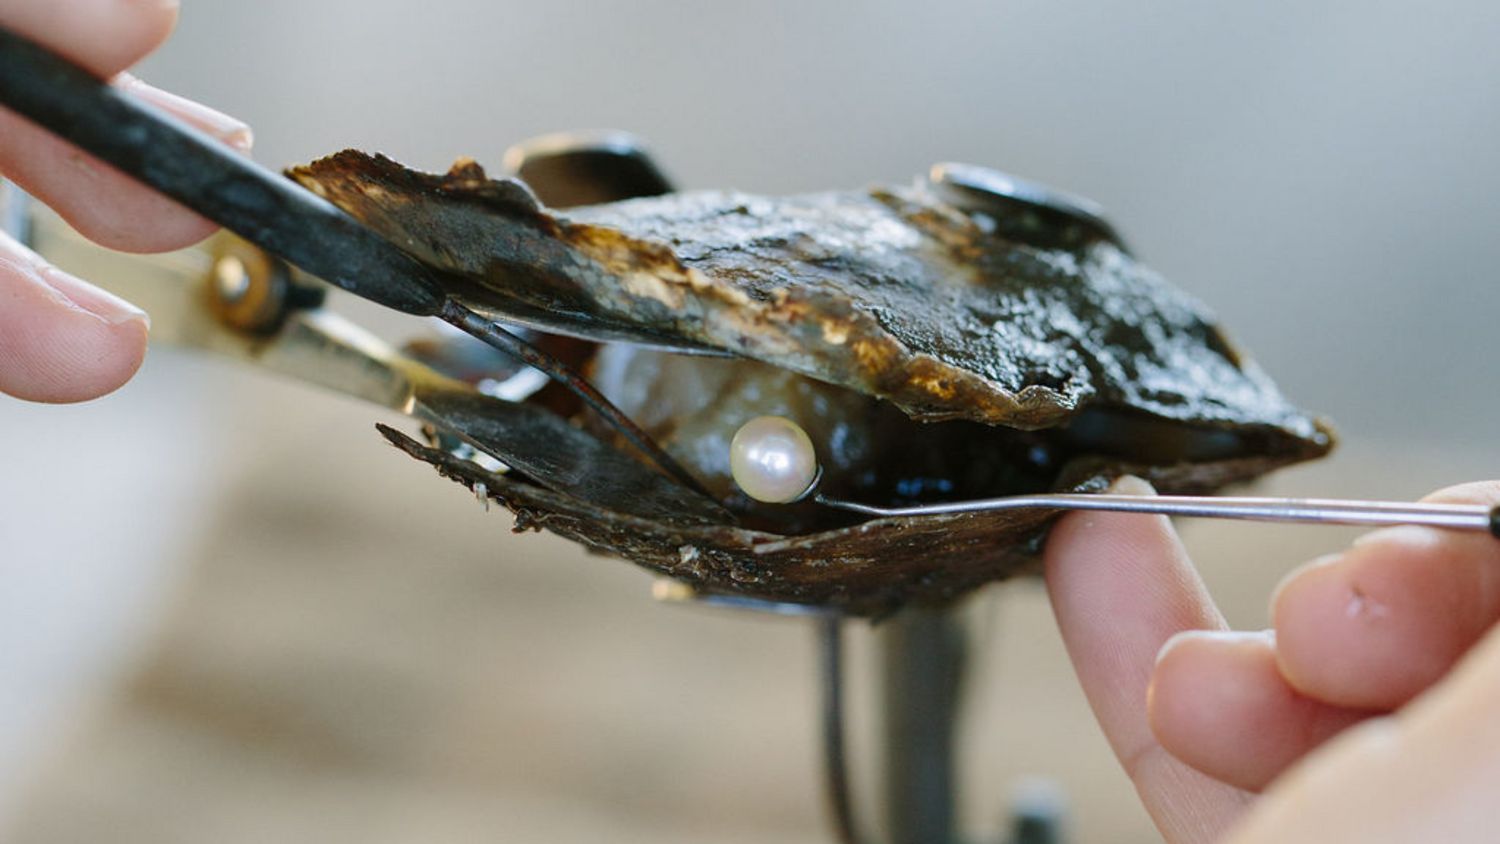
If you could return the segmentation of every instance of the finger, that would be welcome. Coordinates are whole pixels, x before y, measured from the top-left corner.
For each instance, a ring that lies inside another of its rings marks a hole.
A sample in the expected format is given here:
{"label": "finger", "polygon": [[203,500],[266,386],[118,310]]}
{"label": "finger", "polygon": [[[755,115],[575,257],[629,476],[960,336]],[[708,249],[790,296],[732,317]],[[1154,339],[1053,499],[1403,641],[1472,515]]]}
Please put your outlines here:
{"label": "finger", "polygon": [[[1272,616],[1277,633],[1277,664],[1290,683],[1302,693],[1338,706],[1372,709],[1395,709],[1441,678],[1462,654],[1500,618],[1500,544],[1492,535],[1402,526],[1371,533],[1341,555],[1297,570],[1280,586],[1273,600]],[[1443,491],[1443,500],[1493,505],[1500,501],[1500,484],[1475,484]]]}
{"label": "finger", "polygon": [[[1214,840],[1246,807],[1250,795],[1204,776],[1166,753],[1154,738],[1147,717],[1147,690],[1157,653],[1171,636],[1186,629],[1223,629],[1224,624],[1166,519],[1128,514],[1076,513],[1059,520],[1049,537],[1044,554],[1047,584],[1062,635],[1084,690],[1109,742],[1164,837],[1177,844]],[[1115,489],[1132,494],[1151,494],[1151,488],[1138,479],[1123,479]]]}
{"label": "finger", "polygon": [[1300,694],[1285,681],[1277,667],[1274,640],[1270,633],[1227,633],[1194,631],[1175,635],[1159,655],[1148,698],[1149,719],[1156,738],[1169,753],[1213,778],[1250,791],[1259,791],[1312,749],[1374,713],[1332,706]]}
{"label": "finger", "polygon": [[157,48],[170,34],[176,23],[179,5],[177,0],[7,0],[0,8],[0,25],[25,36],[89,69],[102,78],[110,77],[134,64]]}
{"label": "finger", "polygon": [[1489,841],[1495,838],[1495,794],[1500,791],[1500,721],[1493,714],[1500,709],[1500,633],[1491,633],[1441,682],[1395,716],[1373,719],[1340,735],[1272,785],[1253,814],[1226,844],[1270,844],[1274,842],[1315,840],[1327,844],[1361,844],[1372,841]]}
{"label": "finger", "polygon": [[9,237],[0,233],[0,392],[24,399],[47,402],[72,402],[94,398],[112,391],[129,379],[140,366],[146,348],[147,318],[141,311],[52,267]]}
{"label": "finger", "polygon": [[[18,184],[47,203],[87,237],[108,247],[134,252],[167,250],[187,246],[210,234],[216,226],[192,212],[13,114],[0,113],[0,166]],[[246,124],[201,105],[157,89],[124,74],[115,82],[133,95],[247,153],[252,141]]]}
{"label": "finger", "polygon": [[[56,209],[85,235],[109,247],[133,251],[159,251],[189,245],[210,233],[214,226],[12,113],[0,109],[0,171]],[[32,39],[85,66],[103,78],[112,78],[156,48],[170,33],[177,18],[177,0],[10,0],[0,5],[0,24]],[[127,77],[118,82],[134,94],[245,151],[251,140],[244,124],[212,110],[143,85]]]}

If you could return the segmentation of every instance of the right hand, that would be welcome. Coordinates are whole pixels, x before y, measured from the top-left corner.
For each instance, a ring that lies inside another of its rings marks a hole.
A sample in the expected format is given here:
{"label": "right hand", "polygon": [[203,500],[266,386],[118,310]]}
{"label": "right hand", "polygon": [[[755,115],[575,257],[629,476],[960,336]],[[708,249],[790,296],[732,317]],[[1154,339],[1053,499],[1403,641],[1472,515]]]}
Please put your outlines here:
{"label": "right hand", "polygon": [[[1073,514],[1058,522],[1046,547],[1047,581],[1065,642],[1094,711],[1159,829],[1171,844],[1410,841],[1493,841],[1500,825],[1500,647],[1500,542],[1486,534],[1404,526],[1372,532],[1342,554],[1314,562],[1290,574],[1273,596],[1273,632],[1230,634],[1165,518],[1120,514]],[[1428,499],[1495,506],[1500,500],[1500,483],[1475,483],[1440,491]]]}

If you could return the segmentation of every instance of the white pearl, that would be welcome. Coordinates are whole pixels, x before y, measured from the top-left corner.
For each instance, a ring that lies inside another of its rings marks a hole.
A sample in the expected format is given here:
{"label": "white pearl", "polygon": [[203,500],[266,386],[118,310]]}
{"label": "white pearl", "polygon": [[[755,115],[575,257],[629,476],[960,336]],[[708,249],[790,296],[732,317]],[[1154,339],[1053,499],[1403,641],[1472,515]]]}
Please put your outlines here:
{"label": "white pearl", "polygon": [[813,444],[804,430],[793,421],[780,416],[761,416],[748,421],[736,432],[731,444],[730,467],[733,480],[750,498],[767,503],[789,503],[804,497],[818,477],[818,464]]}

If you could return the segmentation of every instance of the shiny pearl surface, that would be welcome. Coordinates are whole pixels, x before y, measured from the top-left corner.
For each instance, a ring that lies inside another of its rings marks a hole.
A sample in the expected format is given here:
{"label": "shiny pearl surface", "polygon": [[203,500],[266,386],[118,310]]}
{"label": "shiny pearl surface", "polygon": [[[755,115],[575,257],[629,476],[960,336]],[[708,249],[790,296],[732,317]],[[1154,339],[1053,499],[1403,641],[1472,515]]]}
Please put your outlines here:
{"label": "shiny pearl surface", "polygon": [[808,492],[818,475],[818,466],[814,447],[806,432],[793,421],[780,416],[761,416],[748,421],[736,433],[731,443],[730,466],[733,479],[748,497],[767,503],[788,503],[798,499]]}

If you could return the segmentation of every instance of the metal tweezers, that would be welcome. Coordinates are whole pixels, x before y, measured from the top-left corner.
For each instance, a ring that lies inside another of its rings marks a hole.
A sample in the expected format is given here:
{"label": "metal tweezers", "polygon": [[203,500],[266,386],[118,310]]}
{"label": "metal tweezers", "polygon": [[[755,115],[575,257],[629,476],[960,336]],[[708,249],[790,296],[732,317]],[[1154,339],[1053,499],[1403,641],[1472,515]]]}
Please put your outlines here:
{"label": "metal tweezers", "polygon": [[[436,316],[535,367],[534,348],[517,345],[512,334],[452,301],[426,268],[336,206],[278,174],[258,165],[205,134],[130,97],[71,62],[0,27],[0,103],[244,238],[220,238],[209,262],[199,252],[136,260],[135,282],[126,294],[152,312],[155,337],[216,351],[451,428],[439,397],[462,393],[473,398],[466,410],[503,416],[515,412],[516,403],[475,394],[472,388],[427,368],[344,319],[317,307],[321,298],[288,276],[286,264],[367,300],[415,316]],[[1500,506],[1283,498],[1057,494],[1025,496],[887,509],[817,495],[824,505],[877,518],[1016,509],[1102,510],[1187,516],[1333,524],[1416,524],[1500,534]],[[130,259],[87,244],[59,223],[39,227],[32,242],[49,260],[82,275],[132,276]],[[628,420],[612,419],[657,465],[689,488],[702,489]],[[513,465],[525,458],[509,448],[504,459]],[[191,283],[161,284],[164,275]],[[572,458],[584,462],[598,455],[576,454]],[[584,400],[599,409],[597,393]]]}

